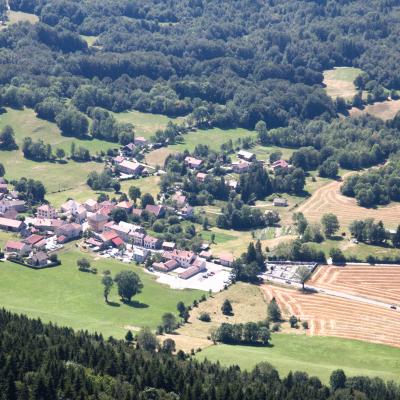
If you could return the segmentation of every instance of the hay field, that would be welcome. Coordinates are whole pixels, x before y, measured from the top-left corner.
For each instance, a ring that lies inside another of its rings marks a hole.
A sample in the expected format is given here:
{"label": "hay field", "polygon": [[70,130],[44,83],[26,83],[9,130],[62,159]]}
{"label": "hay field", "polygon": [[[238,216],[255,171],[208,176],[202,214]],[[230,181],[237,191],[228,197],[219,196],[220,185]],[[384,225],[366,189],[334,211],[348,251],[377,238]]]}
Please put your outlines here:
{"label": "hay field", "polygon": [[349,111],[350,117],[358,117],[362,115],[368,114],[386,121],[394,118],[396,114],[400,111],[400,100],[386,100],[388,101],[378,102],[367,106],[362,110],[354,107]]}
{"label": "hay field", "polygon": [[324,74],[324,79],[323,83],[325,84],[327,94],[334,99],[338,97],[342,97],[345,99],[352,99],[357,92],[354,82],[355,78],[363,71],[361,69],[350,67],[335,67],[334,69],[325,71]]}

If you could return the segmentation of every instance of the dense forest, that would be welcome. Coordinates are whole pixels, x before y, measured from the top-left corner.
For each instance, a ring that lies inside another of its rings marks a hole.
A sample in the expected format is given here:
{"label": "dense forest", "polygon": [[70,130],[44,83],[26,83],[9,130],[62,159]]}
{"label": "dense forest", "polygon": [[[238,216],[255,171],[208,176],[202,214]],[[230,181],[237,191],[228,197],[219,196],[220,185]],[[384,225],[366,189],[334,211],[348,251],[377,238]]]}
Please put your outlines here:
{"label": "dense forest", "polygon": [[[326,121],[332,120],[342,103],[330,100],[322,88],[323,70],[337,66],[357,66],[366,71],[355,81],[360,89],[368,88],[371,93],[400,87],[400,79],[396,73],[400,55],[398,40],[400,25],[400,2],[396,0],[324,0],[316,1],[282,0],[256,1],[182,0],[176,1],[136,0],[9,0],[11,9],[34,13],[39,16],[40,22],[34,25],[27,23],[15,24],[0,32],[0,67],[1,101],[3,105],[32,107],[43,117],[55,120],[59,113],[75,122],[80,135],[86,131],[85,115],[90,107],[99,107],[114,111],[122,111],[130,108],[174,116],[191,114],[198,123],[224,127],[241,126],[252,128],[262,119],[269,129],[317,118]],[[91,48],[81,35],[99,36]]]}
{"label": "dense forest", "polygon": [[106,400],[152,399],[161,400],[231,400],[280,399],[315,400],[336,399],[395,400],[400,398],[400,387],[392,382],[386,383],[377,378],[357,377],[347,378],[341,370],[332,372],[329,387],[322,384],[319,379],[300,372],[294,372],[283,378],[267,363],[258,364],[252,372],[243,372],[237,367],[223,368],[217,364],[193,360],[180,351],[177,356],[171,355],[170,346],[161,346],[158,350],[154,348],[154,339],[144,335],[153,335],[145,330],[136,344],[131,340],[124,342],[110,338],[106,340],[100,335],[93,335],[83,332],[74,333],[72,329],[42,324],[40,320],[33,320],[4,311],[0,312],[0,400],[13,400],[99,399]]}

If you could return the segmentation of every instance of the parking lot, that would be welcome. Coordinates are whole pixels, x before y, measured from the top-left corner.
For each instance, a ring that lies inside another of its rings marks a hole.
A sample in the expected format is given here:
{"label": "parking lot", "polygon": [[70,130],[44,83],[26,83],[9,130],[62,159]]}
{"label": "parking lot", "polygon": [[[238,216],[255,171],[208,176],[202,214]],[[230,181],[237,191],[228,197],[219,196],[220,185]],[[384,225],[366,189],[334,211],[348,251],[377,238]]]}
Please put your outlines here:
{"label": "parking lot", "polygon": [[155,271],[150,273],[157,276],[157,282],[165,284],[174,289],[196,289],[206,291],[218,292],[222,290],[226,284],[230,284],[230,279],[231,269],[209,262],[208,261],[206,266],[207,270],[185,280],[178,277],[178,273],[185,271],[185,268],[179,268],[169,273],[164,273]]}

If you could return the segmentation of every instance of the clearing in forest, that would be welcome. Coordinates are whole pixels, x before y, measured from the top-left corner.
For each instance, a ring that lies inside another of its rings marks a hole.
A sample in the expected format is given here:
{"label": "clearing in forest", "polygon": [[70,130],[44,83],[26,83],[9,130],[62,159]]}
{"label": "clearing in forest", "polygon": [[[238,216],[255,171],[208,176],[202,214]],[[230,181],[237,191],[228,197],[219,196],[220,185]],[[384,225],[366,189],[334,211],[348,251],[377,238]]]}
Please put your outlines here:
{"label": "clearing in forest", "polygon": [[362,115],[368,114],[381,119],[385,121],[388,120],[393,119],[400,110],[400,100],[387,100],[382,102],[378,102],[371,105],[367,105],[363,110],[353,107],[349,112],[351,117],[358,117]]}
{"label": "clearing in forest", "polygon": [[347,67],[336,67],[331,70],[326,70],[324,73],[324,80],[323,82],[326,86],[326,90],[328,95],[334,99],[341,97],[345,99],[352,99],[357,92],[354,82],[355,78],[363,71],[359,68]]}

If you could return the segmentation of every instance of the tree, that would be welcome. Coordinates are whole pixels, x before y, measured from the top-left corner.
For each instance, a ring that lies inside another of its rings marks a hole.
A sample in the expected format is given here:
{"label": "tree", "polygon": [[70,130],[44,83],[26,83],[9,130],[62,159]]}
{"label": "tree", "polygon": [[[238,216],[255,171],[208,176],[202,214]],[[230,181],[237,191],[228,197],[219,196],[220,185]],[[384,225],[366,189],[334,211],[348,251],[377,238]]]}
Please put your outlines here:
{"label": "tree", "polygon": [[137,203],[137,201],[141,195],[141,189],[135,186],[130,186],[128,194],[129,194],[129,198],[134,201],[135,207]]}
{"label": "tree", "polygon": [[164,340],[162,344],[161,351],[165,353],[170,354],[174,353],[176,350],[176,345],[174,340],[170,338],[168,338]]}
{"label": "tree", "polygon": [[343,370],[339,369],[334,371],[333,371],[330,377],[330,384],[332,392],[335,392],[336,390],[345,388],[346,381],[347,379],[345,374]]}
{"label": "tree", "polygon": [[152,195],[148,193],[145,193],[145,194],[141,196],[141,205],[143,209],[146,208],[147,205],[154,205],[155,203],[154,199]]}
{"label": "tree", "polygon": [[58,114],[55,119],[58,126],[62,132],[62,134],[67,136],[84,137],[88,133],[88,129],[89,123],[87,117],[82,113],[73,108],[65,109]]}
{"label": "tree", "polygon": [[139,277],[135,272],[128,270],[123,270],[117,274],[114,280],[117,284],[118,288],[118,293],[124,303],[130,302],[132,297],[141,292],[143,285]]}
{"label": "tree", "polygon": [[148,327],[144,327],[138,332],[137,339],[138,346],[142,349],[148,351],[155,351],[158,345],[158,341],[157,338]]}
{"label": "tree", "polygon": [[346,259],[343,253],[340,249],[336,248],[332,248],[329,253],[330,256],[333,264],[344,264],[346,261]]}
{"label": "tree", "polygon": [[393,237],[392,242],[394,247],[396,248],[400,248],[400,225],[398,225],[396,232]]}
{"label": "tree", "polygon": [[296,272],[296,277],[300,282],[302,285],[302,289],[304,292],[305,288],[305,282],[310,278],[311,272],[306,266],[302,266],[298,268]]}
{"label": "tree", "polygon": [[298,326],[298,320],[296,316],[292,315],[289,319],[289,321],[291,328],[297,328]]}
{"label": "tree", "polygon": [[118,223],[122,221],[126,222],[128,220],[128,216],[126,210],[121,208],[116,208],[114,209],[113,209],[110,216],[111,216],[112,220],[118,224]]}
{"label": "tree", "polygon": [[336,160],[331,159],[327,159],[320,165],[319,170],[319,176],[333,179],[337,177],[339,170],[339,165]]}
{"label": "tree", "polygon": [[104,287],[103,292],[104,298],[106,303],[108,303],[108,297],[112,288],[114,282],[110,275],[104,275],[102,279],[102,283]]}
{"label": "tree", "polygon": [[5,174],[5,169],[3,164],[1,162],[0,165],[0,177],[3,177]]}
{"label": "tree", "polygon": [[267,345],[269,342],[271,338],[271,335],[269,329],[266,327],[263,326],[259,328],[258,337],[262,344]]}
{"label": "tree", "polygon": [[309,325],[307,321],[303,321],[302,324],[303,329],[305,330],[309,329]]}
{"label": "tree", "polygon": [[133,342],[134,338],[132,333],[129,329],[125,336],[125,340],[130,344]]}
{"label": "tree", "polygon": [[90,269],[91,265],[89,261],[85,258],[80,258],[82,259],[77,260],[77,263],[79,270],[86,271]]}
{"label": "tree", "polygon": [[12,127],[8,125],[6,125],[2,130],[0,133],[0,149],[3,150],[14,150],[18,148],[18,145],[16,144],[14,131]]}
{"label": "tree", "polygon": [[232,315],[233,311],[232,305],[228,299],[225,299],[222,305],[221,310],[224,315]]}
{"label": "tree", "polygon": [[207,312],[203,312],[199,315],[198,319],[203,322],[209,322],[211,321],[211,317],[209,313]]}
{"label": "tree", "polygon": [[56,157],[61,160],[62,159],[65,157],[65,151],[63,149],[59,148],[57,148],[56,151]]}
{"label": "tree", "polygon": [[273,297],[271,301],[268,305],[267,311],[268,313],[268,319],[274,322],[280,322],[281,320],[281,311],[277,303],[275,298]]}
{"label": "tree", "polygon": [[177,304],[177,309],[179,313],[179,314],[182,318],[184,312],[186,311],[186,307],[182,301],[179,301]]}
{"label": "tree", "polygon": [[325,235],[328,237],[332,236],[339,230],[340,226],[337,216],[334,214],[330,213],[328,214],[324,214],[321,220],[321,222],[323,226]]}
{"label": "tree", "polygon": [[177,325],[176,321],[176,317],[171,313],[164,313],[162,317],[162,325],[161,325],[166,333],[170,333],[174,331]]}

